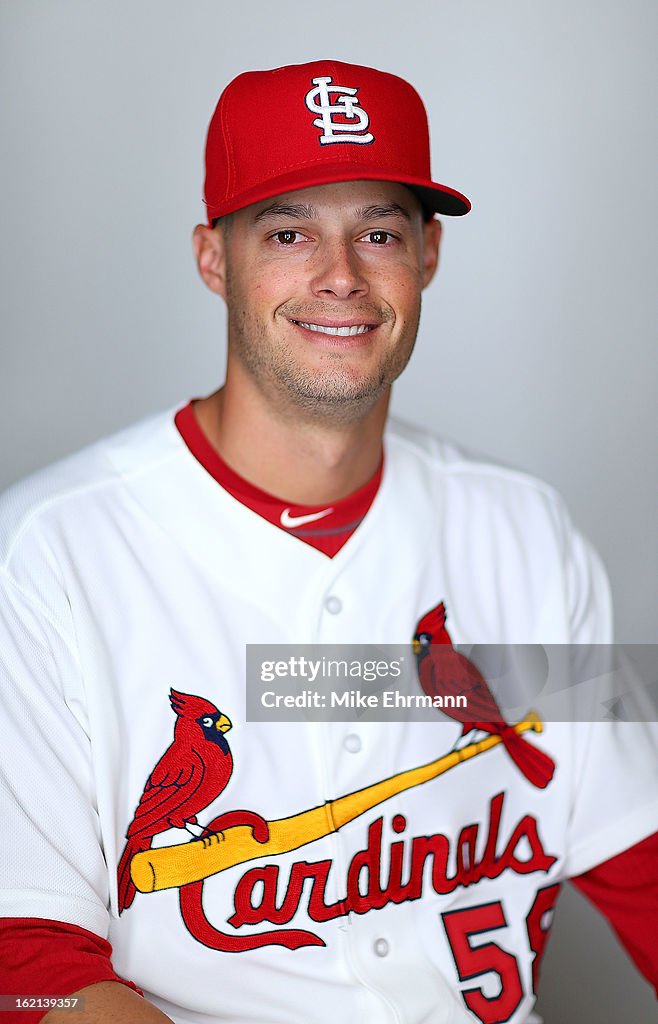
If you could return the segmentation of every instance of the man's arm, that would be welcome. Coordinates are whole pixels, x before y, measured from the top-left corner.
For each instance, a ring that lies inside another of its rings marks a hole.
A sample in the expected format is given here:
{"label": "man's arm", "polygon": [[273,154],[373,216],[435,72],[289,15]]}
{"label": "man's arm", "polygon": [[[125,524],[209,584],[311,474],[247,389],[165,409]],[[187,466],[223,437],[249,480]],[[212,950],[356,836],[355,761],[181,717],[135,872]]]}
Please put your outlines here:
{"label": "man's arm", "polygon": [[[101,840],[91,745],[86,714],[86,698],[69,603],[57,580],[37,563],[37,551],[24,561],[39,578],[39,593],[36,597],[31,586],[19,584],[6,567],[0,566],[0,702],[4,710],[0,751],[0,798],[2,882],[0,897],[0,991],[8,994],[67,995],[92,984],[106,983],[115,975],[109,960],[111,947],[103,937],[109,929],[109,875]],[[39,1019],[30,1009],[10,1013],[26,1021]],[[116,990],[127,986],[112,983]],[[44,943],[54,952],[45,953]]]}
{"label": "man's arm", "polygon": [[121,983],[109,981],[94,984],[79,990],[74,995],[84,1000],[84,1009],[81,1013],[76,1011],[73,1018],[71,1009],[51,1010],[42,1018],[42,1024],[73,1024],[73,1020],[78,1024],[164,1024],[171,1023],[171,1019],[154,1005]]}
{"label": "man's arm", "polygon": [[572,884],[590,900],[607,919],[639,970],[654,988],[658,997],[658,943],[655,938],[658,933],[658,831],[625,851],[582,874],[571,879]]}

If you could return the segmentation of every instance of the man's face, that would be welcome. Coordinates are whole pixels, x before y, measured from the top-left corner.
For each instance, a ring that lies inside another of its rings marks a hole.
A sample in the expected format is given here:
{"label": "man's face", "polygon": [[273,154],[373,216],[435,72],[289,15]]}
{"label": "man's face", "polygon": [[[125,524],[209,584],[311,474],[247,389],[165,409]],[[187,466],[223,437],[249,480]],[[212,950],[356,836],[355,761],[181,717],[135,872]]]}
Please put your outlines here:
{"label": "man's face", "polygon": [[224,232],[224,282],[221,290],[227,302],[229,322],[229,373],[234,360],[266,399],[300,414],[343,422],[359,418],[372,407],[404,369],[411,354],[418,329],[422,290],[432,277],[436,264],[440,227],[437,221],[424,224],[417,198],[403,185],[381,182],[347,182],[294,191],[240,210],[232,216],[229,230]]}

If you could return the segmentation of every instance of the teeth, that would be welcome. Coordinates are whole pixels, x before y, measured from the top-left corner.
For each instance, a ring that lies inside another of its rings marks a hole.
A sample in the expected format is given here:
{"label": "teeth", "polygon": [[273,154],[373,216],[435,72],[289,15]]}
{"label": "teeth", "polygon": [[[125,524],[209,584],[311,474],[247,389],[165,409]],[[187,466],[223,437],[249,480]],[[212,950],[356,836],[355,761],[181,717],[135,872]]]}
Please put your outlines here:
{"label": "teeth", "polygon": [[369,326],[365,324],[341,327],[333,327],[296,321],[297,324],[311,331],[332,335],[348,337],[363,334],[370,330]]}

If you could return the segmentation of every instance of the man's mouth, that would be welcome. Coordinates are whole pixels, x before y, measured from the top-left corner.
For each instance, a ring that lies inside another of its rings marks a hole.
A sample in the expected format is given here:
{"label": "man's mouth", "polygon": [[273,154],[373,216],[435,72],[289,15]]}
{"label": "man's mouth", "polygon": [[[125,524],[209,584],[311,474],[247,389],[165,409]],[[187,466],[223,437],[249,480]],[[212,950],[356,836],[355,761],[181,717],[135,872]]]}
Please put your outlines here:
{"label": "man's mouth", "polygon": [[339,326],[331,326],[295,320],[290,321],[301,327],[313,332],[342,337],[349,337],[364,334],[374,329],[378,325],[372,324],[358,324]]}

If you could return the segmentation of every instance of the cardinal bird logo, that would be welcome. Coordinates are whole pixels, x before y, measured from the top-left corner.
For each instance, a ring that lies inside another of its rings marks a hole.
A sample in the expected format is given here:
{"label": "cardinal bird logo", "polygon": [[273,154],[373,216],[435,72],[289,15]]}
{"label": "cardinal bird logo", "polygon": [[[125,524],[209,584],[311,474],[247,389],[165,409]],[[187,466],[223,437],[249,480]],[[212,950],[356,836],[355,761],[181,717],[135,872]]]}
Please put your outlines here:
{"label": "cardinal bird logo", "polygon": [[198,825],[197,815],[214,801],[228,785],[233,769],[233,758],[225,735],[232,727],[231,720],[206,698],[170,690],[170,704],[176,715],[173,740],[148,777],[140,800],[126,834],[127,841],[118,866],[118,891],[120,912],[130,907],[137,893],[130,874],[130,864],[134,855],[151,847],[153,837],[172,828],[185,829],[195,839],[203,840],[220,832],[221,828],[239,824],[249,825],[260,842],[267,839],[268,825],[260,816],[247,811],[231,811],[214,820],[212,832]]}
{"label": "cardinal bird logo", "polygon": [[499,737],[507,753],[529,782],[541,789],[546,788],[554,775],[555,765],[550,757],[530,743],[506,722],[490,689],[477,667],[461,653],[454,650],[446,625],[446,610],[443,602],[427,613],[420,619],[413,640],[413,649],[416,656],[418,676],[423,690],[429,697],[466,695],[468,708],[442,707],[443,713],[463,723],[462,736],[477,729]]}

